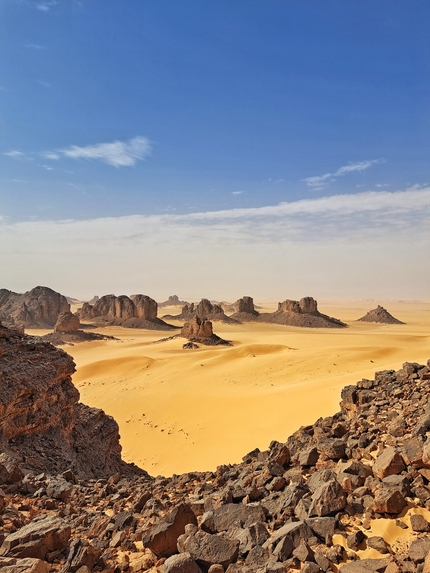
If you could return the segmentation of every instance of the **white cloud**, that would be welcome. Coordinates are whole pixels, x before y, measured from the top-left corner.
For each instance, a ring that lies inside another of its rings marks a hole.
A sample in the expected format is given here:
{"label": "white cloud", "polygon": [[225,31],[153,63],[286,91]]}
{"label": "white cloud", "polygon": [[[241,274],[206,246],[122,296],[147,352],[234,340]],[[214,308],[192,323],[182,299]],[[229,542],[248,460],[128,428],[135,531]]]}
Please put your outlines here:
{"label": "white cloud", "polygon": [[341,167],[337,171],[333,173],[327,173],[323,175],[319,176],[315,176],[306,178],[302,180],[310,187],[317,189],[323,188],[325,182],[332,182],[336,178],[344,175],[351,172],[360,172],[366,170],[372,166],[382,161],[380,158],[375,160],[371,160],[354,163]]}
{"label": "white cloud", "polygon": [[8,152],[2,153],[5,155],[9,157],[16,158],[20,157],[24,155],[25,154],[21,152],[16,150],[13,150]]}
{"label": "white cloud", "polygon": [[24,47],[37,50],[45,50],[47,49],[45,46],[37,44],[29,43],[31,44],[25,44]]}
{"label": "white cloud", "polygon": [[[0,250],[0,266],[3,270],[3,286],[25,290],[37,284],[46,284],[58,290],[80,296],[110,292],[127,293],[143,290],[156,298],[167,290],[195,293],[195,297],[225,298],[244,295],[286,297],[310,295],[318,297],[401,298],[429,298],[430,266],[425,264],[430,255],[430,187],[414,187],[404,191],[390,192],[369,192],[304,200],[256,208],[185,214],[136,215],[85,220],[39,221],[0,224],[0,244],[13,244],[13,250]],[[135,263],[144,260],[144,265]]]}
{"label": "white cloud", "polygon": [[38,3],[35,7],[39,10],[42,11],[46,12],[50,10],[50,8],[58,4],[58,1],[56,0],[46,0],[48,1]]}
{"label": "white cloud", "polygon": [[243,191],[234,191],[233,190],[232,195],[239,195],[243,193]]}
{"label": "white cloud", "polygon": [[135,165],[136,161],[145,159],[151,152],[151,146],[150,141],[145,137],[137,136],[127,141],[115,141],[111,143],[101,143],[82,147],[74,145],[68,148],[45,153],[45,157],[55,160],[62,156],[74,159],[88,159],[99,160],[115,167],[130,166]]}

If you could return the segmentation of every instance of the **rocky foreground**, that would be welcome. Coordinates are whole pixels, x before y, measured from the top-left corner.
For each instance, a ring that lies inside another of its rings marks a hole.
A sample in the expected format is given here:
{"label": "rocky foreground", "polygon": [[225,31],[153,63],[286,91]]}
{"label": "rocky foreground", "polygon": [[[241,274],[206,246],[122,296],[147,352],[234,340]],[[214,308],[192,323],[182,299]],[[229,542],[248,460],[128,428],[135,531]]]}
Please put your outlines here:
{"label": "rocky foreground", "polygon": [[[215,472],[192,472],[171,478],[151,477],[145,472],[121,461],[118,428],[113,419],[78,402],[79,395],[70,380],[74,362],[66,353],[40,341],[1,327],[0,336],[0,570],[5,573],[99,572],[206,573],[239,572],[280,573],[295,569],[310,573],[340,570],[344,573],[430,572],[429,524],[421,513],[430,508],[430,405],[430,364],[404,363],[402,370],[377,372],[373,380],[363,380],[342,390],[341,412],[298,430],[283,443],[272,442],[266,452],[255,450],[244,456],[241,464],[219,466]],[[370,534],[373,522],[386,517],[401,531],[406,528],[410,535],[403,543]],[[359,560],[357,551],[373,547],[375,558]],[[402,517],[408,507],[418,508],[410,519]]]}

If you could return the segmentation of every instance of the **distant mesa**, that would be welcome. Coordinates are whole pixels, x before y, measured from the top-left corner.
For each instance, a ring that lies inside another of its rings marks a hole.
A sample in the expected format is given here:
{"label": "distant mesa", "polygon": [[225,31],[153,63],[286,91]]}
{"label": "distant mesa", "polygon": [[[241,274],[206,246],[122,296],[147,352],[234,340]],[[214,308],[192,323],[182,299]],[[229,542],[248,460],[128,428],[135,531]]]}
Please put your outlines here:
{"label": "distant mesa", "polygon": [[10,328],[53,328],[56,323],[59,316],[62,312],[70,311],[70,305],[67,301],[66,297],[48,287],[38,286],[23,294],[19,294],[5,289],[0,289],[0,319],[4,325]]}
{"label": "distant mesa", "polygon": [[94,295],[92,299],[88,301],[87,300],[88,304],[94,305],[97,301],[98,301],[100,297],[96,295]]}
{"label": "distant mesa", "polygon": [[111,295],[102,296],[94,305],[85,302],[79,312],[79,317],[81,321],[90,321],[97,326],[121,326],[131,328],[141,328],[153,330],[169,330],[177,328],[157,318],[158,306],[156,301],[146,295],[138,294],[130,297],[123,295],[119,296]]}
{"label": "distant mesa", "polygon": [[70,305],[75,304],[80,304],[81,302],[81,301],[73,297],[65,296],[67,297],[65,297],[67,301]]}
{"label": "distant mesa", "polygon": [[188,305],[190,304],[186,301],[181,301],[177,295],[171,295],[167,300],[163,302],[158,304],[158,308],[169,306],[181,306]]}
{"label": "distant mesa", "polygon": [[321,328],[333,328],[346,327],[347,325],[338,319],[326,315],[319,312],[317,306],[317,301],[311,297],[303,297],[300,301],[290,300],[289,299],[278,303],[278,310],[273,313],[262,313],[259,317],[259,321],[264,322],[283,325],[300,327]]}
{"label": "distant mesa", "polygon": [[[181,331],[181,335],[192,343],[199,343],[210,346],[221,345],[231,346],[232,344],[213,333],[213,329],[212,322],[205,318],[199,316],[195,316],[188,320],[184,325]],[[184,348],[191,349],[196,348],[188,344],[183,347]]]}
{"label": "distant mesa", "polygon": [[234,324],[240,322],[232,318],[227,316],[221,306],[217,304],[213,304],[207,299],[203,299],[196,305],[193,303],[184,305],[180,314],[178,315],[167,315],[163,316],[163,319],[170,320],[189,320],[195,317],[206,318],[212,321]]}
{"label": "distant mesa", "polygon": [[376,308],[368,312],[365,316],[361,317],[358,321],[374,323],[393,324],[405,324],[405,323],[397,319],[390,314],[386,309],[379,305]]}

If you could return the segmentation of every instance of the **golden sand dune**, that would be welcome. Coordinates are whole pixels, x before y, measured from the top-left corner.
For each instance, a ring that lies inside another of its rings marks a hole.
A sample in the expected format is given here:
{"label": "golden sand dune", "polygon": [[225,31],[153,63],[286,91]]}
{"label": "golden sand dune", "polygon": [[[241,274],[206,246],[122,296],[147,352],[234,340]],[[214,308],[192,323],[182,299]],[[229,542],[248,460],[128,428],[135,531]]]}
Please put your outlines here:
{"label": "golden sand dune", "polygon": [[170,475],[187,471],[213,469],[219,464],[239,461],[245,453],[256,447],[265,450],[272,439],[283,441],[300,426],[312,423],[319,417],[332,414],[338,410],[341,388],[363,378],[372,378],[375,371],[400,367],[405,360],[425,362],[429,356],[430,328],[430,304],[384,303],[406,325],[384,325],[356,322],[375,302],[340,302],[321,305],[321,311],[348,322],[348,329],[308,329],[256,323],[230,325],[215,323],[215,334],[233,342],[233,347],[202,347],[197,350],[181,350],[185,339],[177,338],[154,344],[164,333],[113,327],[99,330],[118,339],[83,343],[66,349],[75,359],[77,366],[74,382],[79,389],[83,403],[102,408],[119,422],[124,458],[145,468],[152,474]]}

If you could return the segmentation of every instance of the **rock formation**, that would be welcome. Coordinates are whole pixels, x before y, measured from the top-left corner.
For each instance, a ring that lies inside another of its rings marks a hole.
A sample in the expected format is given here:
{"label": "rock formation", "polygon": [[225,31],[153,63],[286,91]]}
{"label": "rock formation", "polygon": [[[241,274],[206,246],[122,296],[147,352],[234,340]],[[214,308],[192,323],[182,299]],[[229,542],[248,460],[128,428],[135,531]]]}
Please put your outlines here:
{"label": "rock formation", "polygon": [[158,304],[159,308],[167,306],[182,306],[190,304],[186,301],[181,301],[177,295],[171,295],[167,300],[163,302]]}
{"label": "rock formation", "polygon": [[208,319],[200,317],[196,315],[184,324],[181,331],[181,336],[182,336],[192,342],[207,345],[231,345],[231,343],[220,338],[220,337],[213,333],[212,323]]}
{"label": "rock formation", "polygon": [[278,310],[273,313],[261,313],[258,319],[259,321],[298,327],[327,328],[346,327],[347,325],[339,320],[328,316],[319,312],[317,306],[317,301],[311,297],[303,297],[300,301],[288,300],[278,303]]}
{"label": "rock formation", "polygon": [[49,288],[41,286],[38,286],[23,294],[15,293],[6,289],[0,289],[0,319],[4,324],[14,328],[52,328],[55,324],[60,314],[66,311],[70,311],[70,306],[65,297]]}
{"label": "rock formation", "polygon": [[101,410],[89,407],[79,403],[79,393],[72,383],[71,377],[76,368],[72,358],[64,352],[41,340],[4,327],[0,323],[0,359],[1,363],[0,386],[0,450],[15,459],[27,469],[57,473],[69,469],[84,476],[106,477],[118,471],[130,471],[121,460],[118,427],[115,421]]}
{"label": "rock formation", "polygon": [[[430,569],[430,524],[426,516],[430,506],[430,359],[426,365],[406,361],[401,369],[376,372],[373,380],[365,379],[342,389],[340,412],[299,429],[283,443],[274,440],[266,451],[254,450],[245,455],[241,463],[219,466],[215,471],[191,472],[169,478],[127,474],[131,467],[120,463],[116,430],[109,433],[101,412],[98,426],[89,424],[84,415],[76,418],[77,392],[69,382],[72,360],[65,353],[17,333],[1,329],[0,348],[8,384],[1,384],[0,495],[0,569],[5,572],[62,573],[130,572],[189,573],[284,573],[291,570],[312,573],[336,571],[343,573],[428,573]],[[388,541],[371,532],[382,516],[392,534]],[[108,455],[112,473],[94,466]],[[373,549],[372,558],[360,558],[360,549]],[[103,435],[116,436],[107,449]],[[85,479],[86,472],[106,479]],[[404,536],[396,542],[396,529]],[[63,455],[55,446],[62,443]],[[69,448],[75,435],[80,438]],[[83,407],[91,419],[91,409]]]}
{"label": "rock formation", "polygon": [[54,327],[54,332],[63,332],[63,333],[75,331],[79,329],[80,325],[80,321],[77,315],[73,314],[69,311],[65,311],[60,314]]}
{"label": "rock formation", "polygon": [[93,305],[85,302],[79,312],[80,321],[90,321],[98,326],[114,325],[135,328],[142,328],[158,330],[168,330],[176,328],[157,318],[157,305],[156,301],[145,295],[138,294],[131,297],[125,296],[106,295],[102,297]]}
{"label": "rock formation", "polygon": [[227,316],[221,306],[216,304],[212,304],[208,299],[203,299],[196,305],[193,303],[185,305],[183,306],[182,311],[179,315],[167,315],[163,316],[163,319],[170,320],[189,320],[194,317],[197,316],[201,318],[207,318],[213,322],[215,321],[233,324],[237,324],[238,321]]}
{"label": "rock formation", "polygon": [[245,296],[237,300],[233,305],[234,310],[234,314],[229,317],[242,322],[254,321],[260,315],[255,309],[254,305],[253,298],[248,296]]}
{"label": "rock formation", "polygon": [[405,324],[391,315],[386,309],[379,305],[376,308],[370,311],[364,316],[357,320],[364,322],[370,322],[388,324]]}

